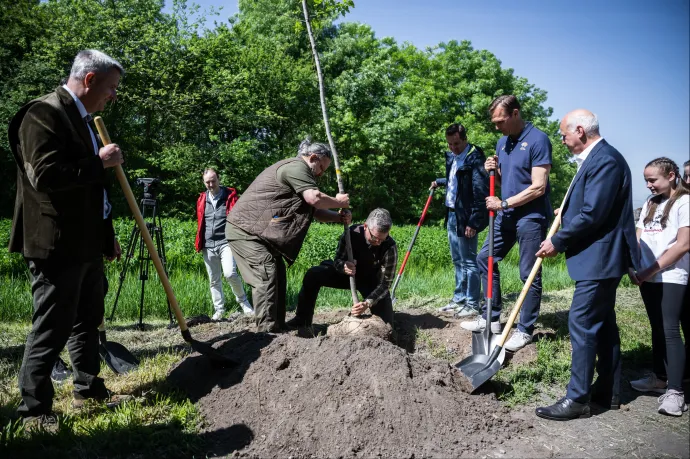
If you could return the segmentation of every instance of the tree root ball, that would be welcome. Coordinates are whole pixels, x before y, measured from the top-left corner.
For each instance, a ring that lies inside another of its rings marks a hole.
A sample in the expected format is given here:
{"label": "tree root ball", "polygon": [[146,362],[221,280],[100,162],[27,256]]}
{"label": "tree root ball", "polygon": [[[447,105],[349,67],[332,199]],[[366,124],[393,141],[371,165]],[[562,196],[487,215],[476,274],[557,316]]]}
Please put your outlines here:
{"label": "tree root ball", "polygon": [[329,326],[327,332],[327,336],[374,336],[385,340],[390,341],[392,334],[392,327],[384,322],[380,317],[374,315],[357,317],[347,316],[339,323]]}

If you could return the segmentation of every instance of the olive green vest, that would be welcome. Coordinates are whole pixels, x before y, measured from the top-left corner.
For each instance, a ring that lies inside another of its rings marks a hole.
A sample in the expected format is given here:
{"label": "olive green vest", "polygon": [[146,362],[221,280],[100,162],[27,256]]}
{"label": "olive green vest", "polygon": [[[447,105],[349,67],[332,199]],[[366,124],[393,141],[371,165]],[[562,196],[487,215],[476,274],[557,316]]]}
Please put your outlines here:
{"label": "olive green vest", "polygon": [[281,253],[290,265],[294,262],[298,255],[305,238],[313,216],[314,208],[305,202],[300,194],[295,193],[293,189],[277,180],[277,172],[280,167],[291,162],[301,162],[307,170],[309,166],[301,158],[290,158],[278,162],[261,172],[239,199],[228,215],[227,221],[248,233],[257,236]]}

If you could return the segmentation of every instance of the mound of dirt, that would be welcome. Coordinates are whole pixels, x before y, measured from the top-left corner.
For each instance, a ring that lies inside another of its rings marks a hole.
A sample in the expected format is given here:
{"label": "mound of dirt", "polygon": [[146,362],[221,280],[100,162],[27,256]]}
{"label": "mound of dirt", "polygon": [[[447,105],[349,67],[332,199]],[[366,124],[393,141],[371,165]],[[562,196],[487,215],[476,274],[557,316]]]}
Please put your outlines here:
{"label": "mound of dirt", "polygon": [[207,420],[206,437],[213,439],[206,452],[210,455],[224,455],[235,451],[234,455],[256,457],[450,457],[485,455],[488,450],[531,427],[528,423],[510,418],[508,410],[496,400],[494,395],[470,395],[463,390],[464,379],[445,362],[411,354],[387,341],[367,336],[325,336],[309,339],[288,335],[277,336],[246,333],[227,342],[220,348],[226,355],[243,361],[240,367],[232,370],[213,369],[207,358],[192,354],[170,373],[170,379],[189,394]]}
{"label": "mound of dirt", "polygon": [[384,322],[379,316],[372,315],[365,318],[361,318],[349,316],[344,317],[339,323],[329,326],[327,332],[327,336],[345,336],[364,335],[376,337],[387,340],[390,340],[392,332],[392,327]]}

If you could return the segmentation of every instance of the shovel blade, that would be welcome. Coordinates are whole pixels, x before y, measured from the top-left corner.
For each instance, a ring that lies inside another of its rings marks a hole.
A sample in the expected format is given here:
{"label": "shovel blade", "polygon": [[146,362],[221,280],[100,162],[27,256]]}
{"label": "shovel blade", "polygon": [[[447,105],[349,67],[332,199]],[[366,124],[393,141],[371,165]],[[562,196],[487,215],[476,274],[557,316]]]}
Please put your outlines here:
{"label": "shovel blade", "polygon": [[128,350],[120,343],[114,342],[102,341],[99,347],[99,352],[101,357],[112,371],[117,374],[125,374],[137,368],[139,364],[139,360]]}
{"label": "shovel blade", "polygon": [[466,358],[459,362],[455,366],[466,379],[472,388],[471,393],[475,391],[487,381],[490,379],[500,370],[502,363],[498,358],[501,352],[504,352],[502,348],[497,349],[495,347],[490,355],[473,355]]}
{"label": "shovel blade", "polygon": [[188,329],[181,332],[184,340],[189,343],[193,350],[209,358],[213,364],[223,368],[230,368],[239,365],[240,362],[222,355],[218,350],[208,343],[195,340],[191,335]]}
{"label": "shovel blade", "polygon": [[[491,344],[488,350],[486,347],[486,342],[484,334],[482,332],[478,332],[474,331],[476,332],[472,332],[472,355],[484,355],[488,356],[498,344],[500,340],[500,335],[491,335]],[[503,347],[498,355],[498,359],[502,365],[505,358],[505,350]]]}

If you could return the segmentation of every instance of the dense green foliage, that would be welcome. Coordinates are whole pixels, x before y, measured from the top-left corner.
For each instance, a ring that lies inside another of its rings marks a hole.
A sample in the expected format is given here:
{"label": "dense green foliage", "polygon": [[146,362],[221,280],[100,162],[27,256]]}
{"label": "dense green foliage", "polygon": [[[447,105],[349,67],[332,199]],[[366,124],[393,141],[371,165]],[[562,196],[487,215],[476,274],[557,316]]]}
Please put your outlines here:
{"label": "dense green foliage", "polygon": [[[0,0],[0,60],[0,122],[3,132],[16,110],[24,103],[55,88],[66,75],[78,49],[98,48],[118,59],[126,69],[117,100],[102,113],[113,140],[124,148],[129,178],[152,176],[163,178],[164,215],[191,218],[196,194],[202,187],[200,174],[207,165],[220,169],[223,183],[243,191],[260,171],[274,161],[295,154],[299,141],[307,135],[325,140],[316,77],[298,0],[267,0],[239,1],[240,13],[229,22],[206,31],[201,27],[207,15],[187,6],[184,0],[174,2],[171,14],[162,12],[163,0],[46,0]],[[352,6],[352,1],[310,0],[324,72],[332,128],[357,219],[377,206],[387,207],[397,223],[412,223],[418,218],[429,182],[443,174],[444,129],[450,123],[461,120],[468,128],[470,140],[491,152],[499,136],[490,122],[485,109],[496,95],[514,93],[522,100],[524,117],[553,136],[555,163],[551,176],[555,207],[574,171],[557,137],[551,109],[545,106],[546,93],[501,66],[501,62],[489,51],[474,49],[469,41],[442,43],[426,51],[388,38],[378,38],[368,25],[333,21]],[[11,217],[14,201],[14,164],[4,134],[0,138],[0,179],[5,185],[0,193],[0,216]],[[324,191],[335,193],[335,178],[331,169],[322,180]],[[432,221],[443,218],[440,192],[429,215]],[[128,215],[121,193],[113,193],[117,215]]]}

